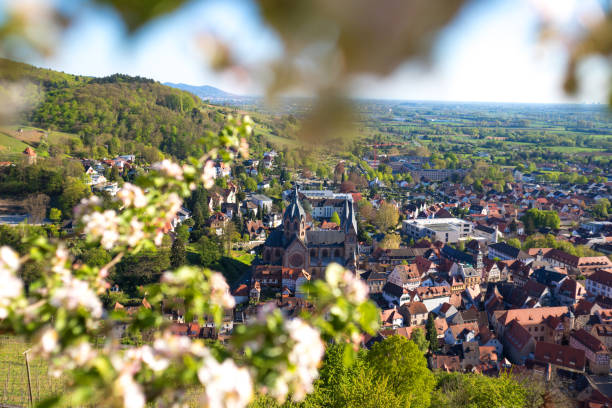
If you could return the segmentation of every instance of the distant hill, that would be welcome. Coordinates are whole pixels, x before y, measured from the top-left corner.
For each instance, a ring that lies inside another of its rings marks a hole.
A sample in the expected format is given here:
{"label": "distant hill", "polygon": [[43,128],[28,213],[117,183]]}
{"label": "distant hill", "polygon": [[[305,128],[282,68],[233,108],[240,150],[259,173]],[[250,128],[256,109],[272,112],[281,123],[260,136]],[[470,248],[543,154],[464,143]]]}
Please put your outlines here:
{"label": "distant hill", "polygon": [[248,97],[243,96],[229,93],[215,87],[207,85],[197,86],[180,83],[164,83],[164,85],[183,90],[192,93],[197,96],[204,100],[232,100],[248,98]]}
{"label": "distant hill", "polygon": [[100,157],[120,153],[136,153],[149,162],[159,156],[159,150],[181,158],[202,153],[204,149],[196,141],[207,131],[219,129],[225,120],[225,110],[205,104],[193,94],[149,79],[118,74],[103,78],[86,77],[62,73],[0,58],[0,101],[9,81],[27,85],[25,95],[32,100],[35,107],[14,120],[16,124],[29,125],[48,130],[65,132],[76,135],[79,139],[57,146],[60,150],[58,154],[65,153],[80,157]]}

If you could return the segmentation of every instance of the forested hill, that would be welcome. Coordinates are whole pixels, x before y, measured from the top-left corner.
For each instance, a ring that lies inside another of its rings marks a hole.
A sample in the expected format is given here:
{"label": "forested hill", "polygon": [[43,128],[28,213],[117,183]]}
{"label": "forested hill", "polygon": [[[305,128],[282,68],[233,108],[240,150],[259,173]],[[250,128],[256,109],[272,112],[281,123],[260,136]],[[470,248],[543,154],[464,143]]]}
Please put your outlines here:
{"label": "forested hill", "polygon": [[17,122],[45,129],[61,131],[78,135],[79,139],[66,148],[70,154],[100,156],[105,154],[150,152],[152,147],[184,159],[188,154],[199,154],[201,149],[196,142],[207,130],[216,131],[224,120],[222,108],[216,108],[205,105],[193,94],[161,84],[149,79],[118,74],[102,78],[95,78],[66,74],[0,58],[0,96],[7,91],[9,82],[15,82],[25,86],[24,98],[31,99],[33,107],[24,112]]}

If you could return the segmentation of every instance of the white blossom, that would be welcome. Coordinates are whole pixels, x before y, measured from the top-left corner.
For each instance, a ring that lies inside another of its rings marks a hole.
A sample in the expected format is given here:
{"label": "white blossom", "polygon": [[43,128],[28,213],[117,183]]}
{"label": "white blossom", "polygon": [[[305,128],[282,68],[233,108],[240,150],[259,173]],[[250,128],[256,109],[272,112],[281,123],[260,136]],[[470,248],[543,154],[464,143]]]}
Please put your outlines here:
{"label": "white blossom", "polygon": [[136,208],[140,208],[144,207],[147,203],[147,199],[142,189],[139,187],[129,183],[125,183],[123,187],[117,192],[117,198],[119,198],[126,207],[132,206]]}
{"label": "white blossom", "polygon": [[58,342],[58,334],[56,330],[52,328],[45,328],[40,336],[38,351],[43,355],[48,355],[53,353],[57,350]]}
{"label": "white blossom", "polygon": [[167,209],[166,214],[166,221],[172,221],[178,212],[181,208],[182,204],[182,201],[178,194],[174,193],[169,194],[166,200],[165,204]]}
{"label": "white blossom", "polygon": [[0,319],[5,319],[8,315],[8,308],[13,300],[19,297],[22,293],[23,283],[15,274],[21,264],[17,253],[7,246],[4,246],[0,248]]}
{"label": "white blossom", "polygon": [[247,138],[241,138],[238,150],[242,157],[244,158],[248,158],[249,156],[249,145],[246,139]]}
{"label": "white blossom", "polygon": [[345,296],[352,302],[358,304],[365,302],[368,298],[369,289],[365,283],[361,279],[356,277],[356,275],[346,269],[343,275],[344,289]]}
{"label": "white blossom", "polygon": [[216,304],[224,308],[229,309],[233,308],[235,305],[235,300],[233,296],[229,293],[229,287],[223,275],[217,272],[213,272],[210,278],[209,282],[211,290],[211,294],[210,298],[212,303]]}
{"label": "white blossom", "polygon": [[252,380],[249,371],[245,368],[238,368],[231,359],[227,359],[220,364],[214,358],[210,357],[204,359],[204,363],[198,371],[198,377],[201,383],[205,386],[204,405],[209,408],[241,408],[247,406],[252,397]]}
{"label": "white blossom", "polygon": [[120,237],[118,230],[119,222],[119,218],[114,210],[107,210],[102,213],[97,211],[90,214],[86,214],[83,218],[83,222],[86,224],[84,232],[93,237],[100,240],[102,247],[108,250],[112,248],[116,244]]}
{"label": "white blossom", "polygon": [[[293,367],[285,371],[281,377],[293,388],[293,398],[298,401],[303,399],[307,393],[313,392],[313,382],[318,376],[318,368],[324,353],[325,348],[318,331],[299,318],[296,318],[285,322],[285,328],[294,344],[289,354],[288,358],[290,363]],[[276,386],[281,386],[284,391],[285,388],[281,383]]]}
{"label": "white blossom", "polygon": [[86,282],[70,275],[63,278],[63,285],[57,288],[53,291],[49,302],[56,307],[64,307],[69,310],[75,310],[80,307],[87,309],[94,318],[100,318],[102,314],[102,305],[98,297]]}
{"label": "white blossom", "polygon": [[63,246],[59,246],[56,250],[55,255],[52,261],[51,260],[52,266],[52,271],[60,275],[64,275],[70,272],[66,268],[66,264],[68,260],[69,254],[67,249]]}
{"label": "white blossom", "polygon": [[183,170],[181,166],[167,159],[163,160],[163,161],[153,164],[152,168],[164,174],[169,177],[174,178],[178,180],[183,180]]}
{"label": "white blossom", "polygon": [[214,164],[215,163],[211,160],[207,160],[204,166],[203,172],[201,178],[204,185],[204,188],[209,189],[214,185],[214,181],[216,177],[216,172]]}
{"label": "white blossom", "polygon": [[81,341],[76,345],[71,346],[66,349],[66,354],[71,358],[71,362],[78,366],[84,366],[95,358],[97,355],[96,351],[92,348],[89,342],[85,341]]}
{"label": "white blossom", "polygon": [[132,374],[124,371],[115,382],[116,389],[123,398],[123,404],[125,408],[141,408],[145,406],[146,400],[141,386],[134,379]]}
{"label": "white blossom", "polygon": [[73,211],[75,218],[80,218],[84,214],[90,209],[94,207],[98,207],[102,205],[102,201],[100,197],[93,195],[93,196],[81,199],[80,203],[75,207]]}
{"label": "white blossom", "polygon": [[141,222],[139,222],[136,218],[132,218],[130,222],[130,232],[127,237],[127,244],[131,247],[136,246],[145,236],[143,229],[145,225]]}

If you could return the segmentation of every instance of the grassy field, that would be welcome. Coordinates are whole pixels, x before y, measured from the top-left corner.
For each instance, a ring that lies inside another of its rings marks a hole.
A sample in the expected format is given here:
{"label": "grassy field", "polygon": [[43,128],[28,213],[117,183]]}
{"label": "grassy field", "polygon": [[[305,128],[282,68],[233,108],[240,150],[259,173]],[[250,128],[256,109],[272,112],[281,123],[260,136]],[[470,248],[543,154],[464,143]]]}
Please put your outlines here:
{"label": "grassy field", "polygon": [[[22,340],[11,336],[0,336],[0,405],[4,404],[24,407],[29,405],[29,398],[27,374],[25,359],[23,352],[29,349],[30,345]],[[49,376],[47,364],[43,360],[29,357],[32,394],[35,403],[58,393],[61,393],[64,388],[62,380]]]}
{"label": "grassy field", "polygon": [[15,154],[20,153],[29,145],[9,135],[4,133],[0,133],[0,153]]}

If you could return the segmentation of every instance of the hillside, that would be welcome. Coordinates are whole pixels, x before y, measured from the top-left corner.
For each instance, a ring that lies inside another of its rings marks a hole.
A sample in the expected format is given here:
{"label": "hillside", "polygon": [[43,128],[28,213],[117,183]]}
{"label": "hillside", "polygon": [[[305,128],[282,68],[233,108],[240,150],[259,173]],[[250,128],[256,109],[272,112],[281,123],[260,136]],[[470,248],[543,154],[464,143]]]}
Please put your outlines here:
{"label": "hillside", "polygon": [[165,83],[163,84],[174,88],[183,90],[191,93],[199,97],[204,100],[232,100],[246,98],[248,98],[240,95],[231,94],[215,87],[207,85],[200,86],[196,86],[187,84],[179,83]]}
{"label": "hillside", "polygon": [[150,160],[158,156],[157,149],[182,159],[190,154],[201,154],[201,148],[195,141],[208,130],[216,131],[224,121],[224,110],[204,104],[193,94],[164,85],[149,79],[118,74],[103,78],[96,78],[72,75],[35,67],[0,58],[0,93],[5,92],[9,83],[27,84],[29,98],[36,101],[33,108],[21,114],[14,123],[31,125],[38,128],[78,135],[79,138],[61,146],[62,152],[77,156],[84,155],[102,156],[121,152],[139,154]]}

